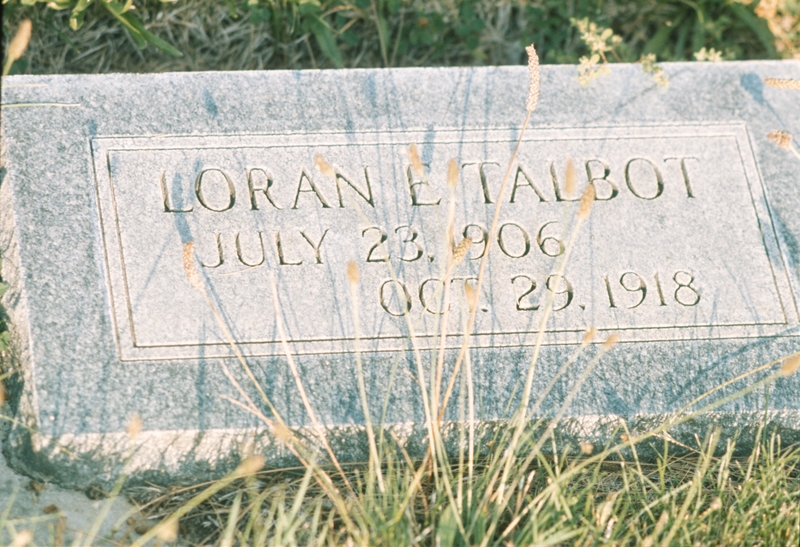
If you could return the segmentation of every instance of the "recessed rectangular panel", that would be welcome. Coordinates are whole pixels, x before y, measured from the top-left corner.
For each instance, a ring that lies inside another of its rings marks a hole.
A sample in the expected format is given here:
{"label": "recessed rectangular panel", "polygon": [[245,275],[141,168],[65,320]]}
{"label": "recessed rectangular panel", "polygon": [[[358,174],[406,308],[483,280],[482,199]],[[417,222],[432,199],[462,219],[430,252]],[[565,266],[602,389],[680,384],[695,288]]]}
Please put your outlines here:
{"label": "recessed rectangular panel", "polygon": [[[407,347],[410,328],[422,348],[438,347],[438,328],[446,315],[449,347],[459,347],[467,310],[465,284],[474,286],[500,188],[518,133],[508,130],[333,134],[94,138],[93,153],[120,356],[124,360],[231,356],[230,340],[214,314],[219,314],[245,355],[281,354],[271,283],[277,283],[280,314],[295,353],[352,353],[356,336],[353,295],[345,274],[348,262],[356,262],[360,273],[356,294],[361,343],[367,350],[386,351]],[[747,135],[742,125],[529,130],[512,164],[474,328],[474,346],[533,345],[549,294],[554,311],[545,327],[547,344],[577,344],[588,327],[615,332],[628,341],[749,337],[780,333],[797,316]],[[443,315],[448,212],[452,206],[455,244],[468,237],[474,241],[462,262],[454,266]],[[189,283],[181,261],[185,242],[195,243],[205,290],[199,291]],[[588,220],[576,229],[577,199],[591,181],[598,195]],[[451,195],[446,183],[449,161],[457,162],[458,183]],[[424,172],[413,167],[408,144],[416,143]],[[569,162],[574,172],[574,188],[566,181]],[[569,254],[563,274],[558,273],[559,262]]]}

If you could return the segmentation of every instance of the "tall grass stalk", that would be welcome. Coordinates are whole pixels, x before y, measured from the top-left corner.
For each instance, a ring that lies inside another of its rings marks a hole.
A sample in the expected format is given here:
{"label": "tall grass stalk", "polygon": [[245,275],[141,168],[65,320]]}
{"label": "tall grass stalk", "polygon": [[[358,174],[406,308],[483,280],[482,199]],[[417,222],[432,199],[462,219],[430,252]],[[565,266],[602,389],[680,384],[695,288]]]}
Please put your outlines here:
{"label": "tall grass stalk", "polygon": [[[480,297],[491,247],[497,232],[503,200],[514,163],[522,142],[532,114],[538,104],[540,93],[539,59],[533,43],[525,49],[528,55],[529,82],[526,106],[526,115],[518,138],[506,169],[498,194],[491,224],[488,232],[476,282],[475,293],[478,300]],[[477,304],[471,308],[461,347],[457,356],[449,384],[441,405],[444,412],[465,355],[469,351],[471,334],[474,327],[478,307]],[[437,423],[442,423],[440,418]]]}
{"label": "tall grass stalk", "polygon": [[[201,293],[238,359],[275,418],[277,423],[264,415],[233,375],[223,360],[219,361],[223,373],[246,402],[246,404],[224,396],[227,401],[253,414],[261,420],[279,440],[283,441],[287,447],[304,466],[313,468],[320,485],[328,494],[333,502],[341,511],[341,518],[354,533],[355,527],[345,508],[345,504],[338,492],[334,483],[325,471],[315,463],[315,459],[287,426],[256,379],[234,341],[230,331],[208,295],[196,265],[196,259],[193,242],[186,242],[183,251],[183,266],[190,284]],[[280,320],[280,309],[273,281],[273,293],[279,332],[282,332],[282,324]],[[347,487],[354,494],[352,487],[334,455],[333,460]],[[324,436],[325,432],[317,427],[317,433],[323,435],[323,440],[331,455],[333,454]],[[291,367],[295,378],[299,378],[295,367]],[[289,351],[290,366],[295,365]],[[285,332],[282,338],[285,343]]]}
{"label": "tall grass stalk", "polygon": [[370,486],[372,482],[371,475],[375,472],[381,493],[386,492],[381,471],[381,465],[376,444],[373,426],[370,414],[364,376],[360,344],[360,328],[358,291],[359,273],[356,262],[349,262],[347,272],[348,281],[351,289],[353,320],[355,335],[355,354],[357,369],[357,379],[365,421],[365,426],[369,444],[370,462]]}
{"label": "tall grass stalk", "polygon": [[292,375],[295,381],[297,389],[305,409],[319,437],[333,464],[339,473],[351,495],[355,495],[353,489],[327,439],[326,429],[318,419],[309,400],[290,348],[288,343],[288,339],[283,322],[277,286],[273,275],[270,275],[270,285],[273,299],[273,303],[276,323],[280,341]]}

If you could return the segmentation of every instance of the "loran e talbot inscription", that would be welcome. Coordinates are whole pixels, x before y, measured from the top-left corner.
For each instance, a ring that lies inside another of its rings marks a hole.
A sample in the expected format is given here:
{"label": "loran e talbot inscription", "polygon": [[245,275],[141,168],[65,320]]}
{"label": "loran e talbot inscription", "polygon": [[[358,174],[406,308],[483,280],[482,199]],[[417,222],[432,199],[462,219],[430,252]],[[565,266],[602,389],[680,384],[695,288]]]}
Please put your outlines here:
{"label": "loran e talbot inscription", "polygon": [[[444,269],[447,204],[452,200],[445,182],[448,159],[457,159],[461,176],[455,192],[457,239],[469,236],[474,242],[467,258],[453,273],[449,329],[456,347],[466,313],[465,284],[474,283],[502,177],[516,139],[516,130],[293,135],[99,138],[92,142],[104,244],[120,357],[125,360],[229,356],[231,351],[203,297],[186,280],[181,261],[182,244],[194,240],[209,288],[246,355],[279,354],[269,279],[274,274],[293,350],[299,353],[353,352],[354,332],[345,269],[351,259],[361,265],[361,332],[367,350],[394,350],[406,347],[409,321],[422,348],[434,343]],[[799,316],[772,226],[767,201],[743,125],[530,130],[514,164],[474,332],[476,346],[532,345],[546,291],[555,293],[554,312],[547,334],[547,344],[575,344],[588,326],[619,332],[624,340],[703,339],[778,334]],[[552,274],[555,261],[563,254],[581,190],[594,183],[598,201],[578,238],[563,277]],[[417,142],[426,172],[422,178],[411,169],[407,146]],[[578,189],[567,196],[563,174],[570,159],[577,168]],[[335,169],[323,175],[314,162],[319,154]]]}

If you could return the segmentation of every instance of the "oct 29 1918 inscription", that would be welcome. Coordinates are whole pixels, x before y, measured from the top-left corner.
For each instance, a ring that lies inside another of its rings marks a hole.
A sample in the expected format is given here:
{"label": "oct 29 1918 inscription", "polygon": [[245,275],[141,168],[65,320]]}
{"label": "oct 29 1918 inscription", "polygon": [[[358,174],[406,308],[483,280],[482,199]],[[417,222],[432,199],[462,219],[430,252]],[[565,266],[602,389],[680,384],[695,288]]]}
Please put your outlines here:
{"label": "oct 29 1918 inscription", "polygon": [[[586,89],[576,83],[572,67],[543,67],[541,100],[510,169],[496,232],[488,240],[499,190],[524,119],[527,74],[524,68],[189,74],[83,77],[11,77],[3,87],[3,105],[50,105],[3,109],[0,237],[3,279],[10,287],[2,302],[8,316],[18,373],[10,391],[15,424],[6,434],[4,451],[13,468],[73,487],[112,483],[124,465],[133,480],[193,482],[222,475],[238,461],[244,443],[255,444],[271,465],[291,464],[293,456],[254,417],[234,405],[233,377],[252,390],[239,357],[290,428],[305,430],[313,425],[295,386],[300,377],[333,449],[344,460],[365,459],[364,417],[356,385],[356,347],[364,370],[366,396],[411,453],[425,448],[414,436],[425,427],[416,364],[445,347],[444,375],[452,370],[471,311],[476,310],[468,350],[478,420],[488,425],[504,418],[519,394],[541,328],[541,344],[532,389],[535,398],[593,327],[600,342],[614,334],[620,342],[586,379],[556,431],[561,443],[603,442],[622,421],[634,431],[726,381],[798,349],[800,194],[793,158],[765,138],[772,129],[800,127],[800,115],[791,99],[761,85],[763,77],[798,77],[798,62],[720,64],[664,64],[671,83],[667,90],[656,87],[634,66],[621,65]],[[755,392],[672,434],[679,440],[714,422],[730,433],[765,422],[781,428],[785,442],[800,438],[800,386],[794,377]],[[537,407],[542,416],[552,416],[580,372],[570,369]],[[596,192],[590,217],[574,232],[578,201],[589,184]],[[133,448],[125,429],[133,415],[145,425]],[[203,290],[186,272],[184,258],[189,243]],[[479,266],[489,243],[492,251],[474,309]],[[472,241],[454,266],[449,241]],[[360,281],[351,285],[345,272],[356,263]],[[541,327],[548,298],[553,311]],[[443,418],[459,419],[451,404]]]}

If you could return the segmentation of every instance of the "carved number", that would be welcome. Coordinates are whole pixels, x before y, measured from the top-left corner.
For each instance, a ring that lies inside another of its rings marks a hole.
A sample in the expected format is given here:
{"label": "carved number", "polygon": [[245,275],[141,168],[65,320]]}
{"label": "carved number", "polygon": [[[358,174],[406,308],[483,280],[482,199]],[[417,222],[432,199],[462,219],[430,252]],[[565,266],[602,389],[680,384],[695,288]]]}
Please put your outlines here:
{"label": "carved number", "polygon": [[525,303],[522,301],[536,290],[537,285],[534,279],[527,275],[522,274],[513,277],[511,280],[513,286],[517,279],[523,279],[527,281],[527,288],[516,300],[516,309],[519,311],[534,311],[539,309],[539,306],[534,304],[529,300]]}
{"label": "carved number", "polygon": [[[677,286],[673,295],[675,302],[683,306],[689,307],[697,305],[700,300],[700,291],[692,285],[695,280],[693,275],[686,271],[678,271],[672,277]],[[634,309],[643,304],[647,296],[647,285],[643,276],[631,271],[622,274],[619,279],[619,285],[629,293],[639,293],[638,298],[628,309]],[[610,308],[617,308],[617,304],[609,277],[604,275],[603,279],[605,286]],[[667,306],[659,276],[656,272],[653,277],[660,306]]]}
{"label": "carved number", "polygon": [[[680,304],[688,307],[696,305],[700,299],[700,294],[698,290],[690,285],[694,282],[694,276],[685,271],[679,271],[674,274],[673,279],[677,285],[674,295],[675,300]],[[681,300],[680,295],[681,289],[686,289],[694,294],[694,297],[691,302],[685,302]],[[690,279],[687,282],[683,283],[677,279],[680,274],[682,274]]]}
{"label": "carved number", "polygon": [[[574,296],[573,287],[569,281],[565,277],[557,275],[551,275],[547,277],[545,285],[547,289],[551,291],[554,295],[567,294],[567,299],[563,306],[556,308],[555,306],[552,311],[559,311],[564,309],[569,306],[572,301]],[[551,282],[555,277],[563,281],[564,286],[563,290],[557,291],[551,286]]]}
{"label": "carved number", "polygon": [[[644,279],[639,275],[633,272],[624,272],[620,278],[620,284],[626,291],[633,292],[640,292],[640,298],[638,302],[631,306],[629,306],[629,309],[634,309],[643,303],[647,294],[647,288]],[[636,287],[631,287],[627,286],[625,281],[628,276],[634,276],[637,281]]]}
{"label": "carved number", "polygon": [[[537,244],[545,256],[556,257],[564,253],[565,247],[563,242],[555,237],[543,237],[543,233],[546,227],[552,224],[556,224],[556,221],[552,221],[543,224],[540,228],[537,234],[536,239]],[[546,249],[547,243],[553,241],[557,246],[557,250],[554,252],[550,252]]]}
{"label": "carved number", "polygon": [[401,256],[400,260],[407,262],[412,262],[421,258],[424,254],[424,250],[417,240],[419,234],[417,229],[409,225],[400,225],[395,228],[394,232],[399,235],[400,230],[408,230],[410,237],[403,239],[401,236],[401,243],[413,243],[416,248],[416,254],[410,257]]}
{"label": "carved number", "polygon": [[[524,274],[520,274],[511,279],[512,285],[516,285],[517,280],[523,280],[524,286],[523,293],[516,298],[516,309],[519,311],[534,311],[539,309],[539,304],[533,304],[532,295],[537,290],[537,284],[534,278]],[[565,303],[559,307],[553,307],[553,311],[559,311],[568,307],[571,303],[574,297],[574,290],[572,285],[566,277],[554,274],[549,276],[545,280],[545,287],[556,296],[564,294],[567,297]]]}
{"label": "carved number", "polygon": [[[488,234],[487,228],[479,224],[469,224],[464,227],[463,234],[463,238],[471,237],[473,242],[472,246],[483,243],[483,248],[478,256],[470,256],[469,260],[474,260],[482,258],[486,250],[486,245]],[[480,234],[480,239],[474,234],[475,230],[471,230],[471,228],[476,228]]]}
{"label": "carved number", "polygon": [[364,237],[368,231],[377,231],[379,235],[378,240],[373,244],[368,253],[366,259],[367,262],[384,262],[389,260],[389,255],[384,248],[385,257],[372,257],[373,253],[382,245],[385,243],[388,237],[385,231],[378,226],[370,226],[362,231],[362,237]]}

